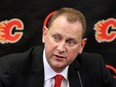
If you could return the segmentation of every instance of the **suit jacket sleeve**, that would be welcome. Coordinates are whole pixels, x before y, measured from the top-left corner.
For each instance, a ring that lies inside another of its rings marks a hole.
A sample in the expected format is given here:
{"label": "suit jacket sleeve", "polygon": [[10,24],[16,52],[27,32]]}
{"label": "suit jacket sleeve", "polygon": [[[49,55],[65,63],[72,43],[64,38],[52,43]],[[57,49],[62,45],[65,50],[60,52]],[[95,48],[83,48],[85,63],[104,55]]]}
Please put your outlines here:
{"label": "suit jacket sleeve", "polygon": [[84,53],[80,55],[79,56],[77,59],[79,61],[80,65],[80,71],[84,86],[90,87],[94,85],[94,87],[116,87],[116,78],[115,80],[112,74],[111,74],[109,70],[105,67],[105,64],[101,55],[94,53]]}
{"label": "suit jacket sleeve", "polygon": [[105,63],[103,61],[101,57],[100,62],[101,68],[101,72],[103,75],[102,76],[104,77],[100,79],[103,79],[104,83],[107,83],[103,85],[105,86],[103,87],[116,87],[116,79],[114,79],[113,75],[111,75],[110,71],[105,67]]}
{"label": "suit jacket sleeve", "polygon": [[10,82],[9,78],[10,80],[10,69],[8,61],[5,57],[4,57],[0,59],[0,87],[8,87],[10,83],[9,80]]}

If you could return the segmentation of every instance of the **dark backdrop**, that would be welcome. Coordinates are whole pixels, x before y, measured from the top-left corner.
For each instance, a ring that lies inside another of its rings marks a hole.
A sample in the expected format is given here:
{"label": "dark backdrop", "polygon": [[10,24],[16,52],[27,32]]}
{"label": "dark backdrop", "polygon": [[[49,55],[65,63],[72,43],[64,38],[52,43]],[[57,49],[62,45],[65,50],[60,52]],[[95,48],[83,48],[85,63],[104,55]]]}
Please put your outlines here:
{"label": "dark backdrop", "polygon": [[[108,41],[104,41],[100,43],[95,39],[95,33],[96,31],[94,30],[95,26],[95,24],[102,20],[106,20],[110,18],[113,18],[116,22],[116,0],[0,0],[0,23],[2,25],[4,20],[9,22],[9,21],[16,18],[22,21],[24,27],[22,31],[16,31],[17,27],[15,26],[11,27],[12,29],[12,34],[18,32],[22,32],[23,34],[21,38],[17,41],[13,43],[10,42],[8,38],[9,37],[6,37],[7,41],[3,43],[2,39],[3,39],[2,33],[1,32],[3,32],[1,26],[0,28],[0,39],[1,37],[0,44],[0,56],[8,55],[9,54],[13,53],[22,52],[26,50],[35,45],[39,45],[42,44],[41,39],[43,23],[45,19],[46,16],[51,12],[65,6],[68,7],[72,7],[76,9],[78,9],[82,12],[83,12],[86,17],[87,21],[87,36],[88,40],[86,45],[84,51],[91,52],[100,53],[103,57],[107,66],[108,64],[114,68],[109,70],[115,75],[116,73],[116,68],[115,70],[116,64],[116,42],[115,37],[112,41],[106,42]],[[116,26],[113,27],[115,33]],[[9,27],[5,26],[7,27],[6,29]]]}

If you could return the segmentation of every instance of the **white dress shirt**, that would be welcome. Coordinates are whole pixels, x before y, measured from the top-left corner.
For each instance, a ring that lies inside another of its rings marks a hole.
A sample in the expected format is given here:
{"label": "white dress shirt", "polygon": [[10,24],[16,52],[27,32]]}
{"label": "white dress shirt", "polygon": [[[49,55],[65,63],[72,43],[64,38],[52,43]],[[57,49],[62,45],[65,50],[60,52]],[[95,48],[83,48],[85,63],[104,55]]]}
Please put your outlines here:
{"label": "white dress shirt", "polygon": [[43,57],[44,71],[44,77],[45,75],[44,82],[44,87],[54,87],[55,83],[54,77],[56,74],[60,74],[64,77],[61,83],[61,87],[69,87],[68,73],[68,65],[61,73],[57,73],[51,68],[46,59],[45,53],[45,49],[43,53]]}

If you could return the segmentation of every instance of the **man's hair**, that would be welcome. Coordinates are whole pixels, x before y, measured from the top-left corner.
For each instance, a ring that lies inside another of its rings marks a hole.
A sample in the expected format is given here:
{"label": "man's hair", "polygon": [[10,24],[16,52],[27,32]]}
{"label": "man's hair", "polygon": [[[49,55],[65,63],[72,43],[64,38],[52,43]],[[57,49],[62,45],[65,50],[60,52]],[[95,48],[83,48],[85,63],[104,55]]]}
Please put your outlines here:
{"label": "man's hair", "polygon": [[49,28],[55,19],[61,15],[64,15],[66,17],[67,21],[72,23],[78,21],[82,24],[82,29],[83,27],[82,34],[83,32],[82,37],[83,38],[85,38],[86,30],[86,20],[83,14],[79,11],[75,9],[66,7],[64,7],[60,9],[55,12],[55,14],[53,14],[53,16],[49,19],[48,24],[48,28]]}

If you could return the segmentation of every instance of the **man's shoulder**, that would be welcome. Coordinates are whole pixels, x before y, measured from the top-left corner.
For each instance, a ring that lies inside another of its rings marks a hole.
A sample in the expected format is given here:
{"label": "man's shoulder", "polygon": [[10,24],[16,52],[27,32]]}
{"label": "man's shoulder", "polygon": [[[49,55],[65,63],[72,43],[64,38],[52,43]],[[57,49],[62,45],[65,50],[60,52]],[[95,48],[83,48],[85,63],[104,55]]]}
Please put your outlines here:
{"label": "man's shoulder", "polygon": [[91,53],[87,52],[83,52],[77,56],[80,58],[78,59],[85,60],[89,61],[90,59],[90,61],[93,60],[101,59],[102,57],[102,55],[97,53]]}
{"label": "man's shoulder", "polygon": [[79,53],[79,57],[91,59],[96,58],[101,58],[103,56],[101,54],[97,53],[84,52],[83,51],[80,55]]}
{"label": "man's shoulder", "polygon": [[26,51],[21,53],[16,53],[4,56],[0,58],[0,69],[7,72],[12,71],[12,72],[18,74],[22,74],[20,72],[26,71],[30,70],[32,66],[34,63],[35,62],[40,60],[41,58],[40,59],[41,56],[39,55],[42,55],[43,49],[43,47],[39,46],[36,46],[32,47]]}
{"label": "man's shoulder", "polygon": [[8,60],[10,62],[14,62],[18,61],[18,62],[27,60],[33,56],[37,54],[38,54],[43,51],[43,46],[34,46],[25,51],[24,52],[16,53],[11,54],[0,57],[0,61],[4,60]]}
{"label": "man's shoulder", "polygon": [[88,67],[92,67],[99,66],[102,61],[103,63],[103,60],[102,55],[101,55],[97,53],[92,53],[84,52],[80,54],[79,54],[77,58],[77,59],[82,66]]}

